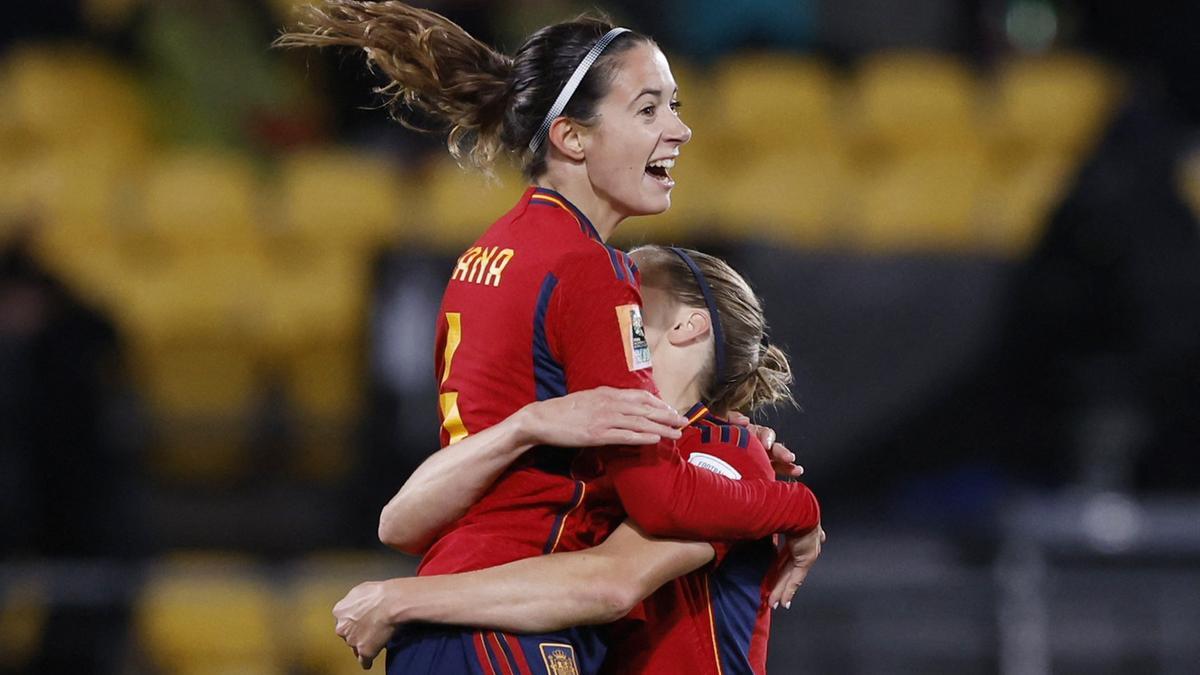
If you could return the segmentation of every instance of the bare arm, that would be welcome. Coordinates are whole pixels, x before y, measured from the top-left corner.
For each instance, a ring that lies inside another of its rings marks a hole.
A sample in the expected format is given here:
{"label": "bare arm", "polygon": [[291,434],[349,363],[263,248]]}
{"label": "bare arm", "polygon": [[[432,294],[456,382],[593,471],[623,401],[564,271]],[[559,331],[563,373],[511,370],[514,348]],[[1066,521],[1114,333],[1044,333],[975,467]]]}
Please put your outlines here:
{"label": "bare arm", "polygon": [[441,530],[463,515],[507,467],[534,444],[524,428],[520,411],[502,422],[434,453],[421,464],[381,511],[378,534],[382,543],[406,553],[419,556],[428,548]]}
{"label": "bare arm", "polygon": [[541,444],[563,447],[582,447],[653,444],[664,438],[678,438],[686,420],[659,399],[646,391],[601,387],[558,398],[529,404],[500,423],[436,452],[421,464],[381,512],[378,534],[383,543],[409,554],[418,555],[424,553],[442,530],[459,518],[482,497],[500,475],[529,448]]}
{"label": "bare arm", "polygon": [[363,659],[375,658],[398,624],[415,621],[479,626],[514,632],[545,632],[577,625],[599,624],[617,620],[666,582],[701,567],[715,556],[709,543],[652,539],[628,522],[620,526],[605,542],[591,549],[529,558],[487,569],[452,575],[405,578],[359,584],[334,608],[338,632]]}

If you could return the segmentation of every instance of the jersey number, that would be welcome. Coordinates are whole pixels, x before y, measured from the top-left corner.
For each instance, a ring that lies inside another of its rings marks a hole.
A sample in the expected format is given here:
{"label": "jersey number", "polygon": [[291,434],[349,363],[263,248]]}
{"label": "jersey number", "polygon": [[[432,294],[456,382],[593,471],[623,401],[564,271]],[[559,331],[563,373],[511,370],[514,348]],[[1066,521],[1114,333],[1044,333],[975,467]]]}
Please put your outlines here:
{"label": "jersey number", "polygon": [[[444,391],[439,394],[439,404],[443,420],[442,427],[449,435],[449,445],[467,437],[468,433],[462,420],[458,404],[458,392],[452,391]],[[444,356],[444,366],[440,384],[444,385],[450,375],[454,355],[461,341],[461,314],[457,312],[450,312],[445,314],[448,328]]]}

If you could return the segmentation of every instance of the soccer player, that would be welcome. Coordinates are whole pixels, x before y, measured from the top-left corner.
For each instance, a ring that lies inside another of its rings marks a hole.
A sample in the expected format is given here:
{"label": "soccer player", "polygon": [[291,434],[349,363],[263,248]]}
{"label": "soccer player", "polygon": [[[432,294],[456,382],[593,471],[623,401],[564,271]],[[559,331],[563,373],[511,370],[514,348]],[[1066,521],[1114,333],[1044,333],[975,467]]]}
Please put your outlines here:
{"label": "soccer player", "polygon": [[[500,153],[516,154],[534,185],[459,258],[444,295],[438,323],[436,373],[439,378],[443,444],[449,445],[497,424],[528,403],[600,386],[655,390],[641,314],[637,274],[628,257],[603,243],[625,217],[660,213],[670,206],[671,168],[692,131],[677,117],[677,89],[665,57],[649,37],[590,18],[539,29],[510,57],[498,53],[440,15],[399,2],[328,1],[311,10],[302,30],[281,36],[279,45],[349,46],[362,50],[369,62],[391,80],[382,92],[392,95],[393,111],[400,116],[414,109],[449,126],[449,147],[454,155],[486,170]],[[626,515],[649,535],[709,539],[758,539],[777,531],[801,536],[816,524],[818,504],[804,485],[761,481],[733,481],[688,464],[669,445],[580,451],[535,447],[501,474],[480,499],[455,490],[465,514],[441,533],[423,559],[418,574],[434,575],[468,571],[562,550],[580,550],[602,542]],[[456,654],[465,673],[482,669],[477,634],[462,630],[432,634],[389,652],[389,668],[399,672],[456,672],[445,655]],[[545,636],[546,643],[561,644],[572,668],[581,673],[596,672],[606,647],[599,632],[578,627]]]}
{"label": "soccer player", "polygon": [[[362,655],[373,656],[398,623],[413,621],[468,624],[515,632],[545,632],[577,624],[606,623],[620,618],[663,583],[633,616],[617,625],[604,671],[618,673],[764,673],[769,622],[768,607],[781,601],[789,605],[797,585],[775,590],[770,572],[777,557],[770,538],[750,543],[650,541],[626,523],[601,545],[585,551],[543,556],[467,574],[372,582],[355,587],[335,610],[339,631]],[[690,462],[735,480],[772,480],[774,475],[765,453],[748,429],[730,423],[721,415],[732,409],[753,410],[765,404],[789,399],[790,368],[782,351],[768,344],[761,306],[745,281],[721,260],[692,251],[645,246],[630,254],[642,270],[647,340],[656,358],[655,377],[664,399],[681,407],[698,400],[688,412],[689,423],[675,449]],[[495,437],[469,451],[465,442],[455,458],[430,458],[386,508],[381,527],[394,539],[424,541],[439,524],[431,514],[446,501],[434,487],[489,473],[486,463],[496,456],[513,456],[529,446],[528,439]],[[584,392],[529,406],[493,429],[522,428],[540,440],[576,438],[571,428],[582,414],[607,411],[624,402],[609,392]],[[549,665],[556,649],[541,647],[540,639],[485,630],[478,631],[483,661],[496,672],[529,672],[517,655],[539,651]],[[818,526],[810,533],[809,563],[819,552],[824,533]],[[731,377],[731,385],[722,390],[715,384]]]}

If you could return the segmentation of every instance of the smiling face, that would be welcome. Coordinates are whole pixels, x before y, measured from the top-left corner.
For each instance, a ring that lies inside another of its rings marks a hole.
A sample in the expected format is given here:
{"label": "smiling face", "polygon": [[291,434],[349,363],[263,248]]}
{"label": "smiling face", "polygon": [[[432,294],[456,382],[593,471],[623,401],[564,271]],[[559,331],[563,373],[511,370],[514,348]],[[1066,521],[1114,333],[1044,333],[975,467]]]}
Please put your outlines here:
{"label": "smiling face", "polygon": [[642,43],[624,52],[608,93],[597,106],[598,121],[583,130],[582,139],[589,179],[596,194],[621,216],[649,215],[664,212],[670,205],[670,193],[675,183],[668,174],[682,145],[690,139],[691,131],[678,116],[677,88],[665,56],[654,44]]}

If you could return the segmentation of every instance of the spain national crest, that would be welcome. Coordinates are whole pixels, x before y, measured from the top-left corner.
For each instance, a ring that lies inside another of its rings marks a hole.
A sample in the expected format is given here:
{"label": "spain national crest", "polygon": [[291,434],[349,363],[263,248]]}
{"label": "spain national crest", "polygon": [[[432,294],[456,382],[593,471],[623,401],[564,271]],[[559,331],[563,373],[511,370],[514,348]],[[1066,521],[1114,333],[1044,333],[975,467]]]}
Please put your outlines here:
{"label": "spain national crest", "polygon": [[539,646],[547,672],[551,675],[579,675],[579,670],[573,647],[569,644],[557,643],[541,643]]}

